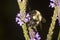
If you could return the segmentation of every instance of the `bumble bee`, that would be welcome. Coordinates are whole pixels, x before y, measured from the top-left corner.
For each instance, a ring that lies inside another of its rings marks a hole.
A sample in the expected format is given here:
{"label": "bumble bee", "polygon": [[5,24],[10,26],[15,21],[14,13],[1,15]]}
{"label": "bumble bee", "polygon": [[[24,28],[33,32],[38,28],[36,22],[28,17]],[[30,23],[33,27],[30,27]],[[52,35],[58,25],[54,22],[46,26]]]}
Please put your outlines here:
{"label": "bumble bee", "polygon": [[42,18],[41,12],[37,11],[39,10],[34,10],[29,12],[31,20],[30,18],[30,21],[26,24],[31,27],[37,26],[42,24],[40,23],[46,21],[43,17]]}
{"label": "bumble bee", "polygon": [[42,16],[40,12],[36,10],[35,11],[35,12],[33,16],[33,20],[36,20],[37,21],[36,24],[40,24],[38,23],[41,22],[42,18]]}

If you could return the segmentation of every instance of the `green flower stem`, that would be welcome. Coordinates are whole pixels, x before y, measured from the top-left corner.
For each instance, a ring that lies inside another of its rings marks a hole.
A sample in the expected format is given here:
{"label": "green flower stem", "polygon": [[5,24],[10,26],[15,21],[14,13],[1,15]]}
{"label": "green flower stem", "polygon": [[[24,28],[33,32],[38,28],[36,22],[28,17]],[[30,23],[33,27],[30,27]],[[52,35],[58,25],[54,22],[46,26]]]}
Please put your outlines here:
{"label": "green flower stem", "polygon": [[52,40],[53,31],[55,27],[55,24],[57,15],[58,7],[56,5],[54,12],[54,14],[52,18],[52,22],[50,26],[49,31],[47,35],[47,40]]}
{"label": "green flower stem", "polygon": [[27,1],[29,0],[22,0],[21,2],[18,0],[17,0],[19,7],[20,11],[23,16],[22,15],[21,20],[24,20],[26,9]]}
{"label": "green flower stem", "polygon": [[[21,0],[23,1],[17,0],[19,7],[20,11],[22,15],[21,20],[24,20],[26,10],[27,0]],[[22,25],[23,32],[24,34],[25,40],[31,40],[29,38],[27,28],[25,23],[24,25]]]}
{"label": "green flower stem", "polygon": [[60,33],[59,31],[58,40],[60,40]]}
{"label": "green flower stem", "polygon": [[23,31],[25,39],[26,40],[30,40],[28,33],[26,26],[26,24],[25,24],[23,25],[22,26]]}

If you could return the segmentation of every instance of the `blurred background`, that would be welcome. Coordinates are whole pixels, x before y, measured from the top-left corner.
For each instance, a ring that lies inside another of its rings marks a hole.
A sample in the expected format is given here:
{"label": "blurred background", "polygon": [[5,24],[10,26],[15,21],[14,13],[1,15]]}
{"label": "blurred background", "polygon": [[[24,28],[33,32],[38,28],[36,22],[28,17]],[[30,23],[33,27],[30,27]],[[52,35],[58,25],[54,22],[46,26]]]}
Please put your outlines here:
{"label": "blurred background", "polygon": [[[0,15],[0,40],[25,40],[24,37],[22,28],[18,25],[17,24],[15,21],[16,14],[19,12],[19,8],[17,2],[17,0],[1,0],[0,3],[1,4],[0,7],[0,12],[1,10]],[[49,0],[28,0],[29,2],[29,7],[30,5],[31,9],[35,9],[40,11],[41,12],[43,17],[46,19],[46,23],[42,23],[42,31],[39,30],[39,25],[37,28],[39,33],[41,37],[41,40],[45,40],[48,32],[48,30],[50,26],[50,24],[52,20],[51,18],[53,15],[54,7],[53,9],[48,7],[49,5]],[[52,38],[53,36],[52,40],[57,40],[58,35],[59,31],[58,20],[56,20],[55,30],[54,28],[53,32],[54,31]]]}

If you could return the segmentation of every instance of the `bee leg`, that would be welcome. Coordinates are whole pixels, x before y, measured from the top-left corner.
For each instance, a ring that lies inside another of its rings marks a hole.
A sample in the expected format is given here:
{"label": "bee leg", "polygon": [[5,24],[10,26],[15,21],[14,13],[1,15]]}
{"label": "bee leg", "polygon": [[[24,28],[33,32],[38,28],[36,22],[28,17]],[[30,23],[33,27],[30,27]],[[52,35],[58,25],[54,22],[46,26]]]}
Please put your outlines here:
{"label": "bee leg", "polygon": [[42,23],[40,21],[39,25],[41,31],[42,29]]}

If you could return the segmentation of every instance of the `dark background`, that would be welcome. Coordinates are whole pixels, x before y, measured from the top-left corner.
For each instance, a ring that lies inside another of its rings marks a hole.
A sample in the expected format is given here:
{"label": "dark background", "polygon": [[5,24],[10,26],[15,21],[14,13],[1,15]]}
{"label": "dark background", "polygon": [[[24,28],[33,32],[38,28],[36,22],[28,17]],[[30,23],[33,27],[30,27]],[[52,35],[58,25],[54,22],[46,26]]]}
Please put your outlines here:
{"label": "dark background", "polygon": [[[23,31],[22,33],[22,28],[18,25],[17,24],[15,21],[16,14],[19,12],[18,3],[17,5],[17,0],[1,0],[0,3],[0,12],[1,10],[0,17],[0,39],[3,40],[24,40]],[[40,11],[41,12],[43,17],[46,19],[46,23],[42,23],[42,27],[43,25],[42,30],[41,32],[39,29],[39,27],[37,27],[38,30],[42,39],[40,40],[45,40],[46,38],[46,36],[48,32],[48,30],[50,26],[51,20],[52,15],[53,17],[53,13],[54,9],[48,7],[49,5],[49,0],[29,0],[29,7],[30,5],[31,9],[35,9]],[[54,38],[51,40],[57,40],[58,32],[59,28],[58,23],[58,19],[56,22],[55,29],[53,30],[54,32],[52,37]]]}

